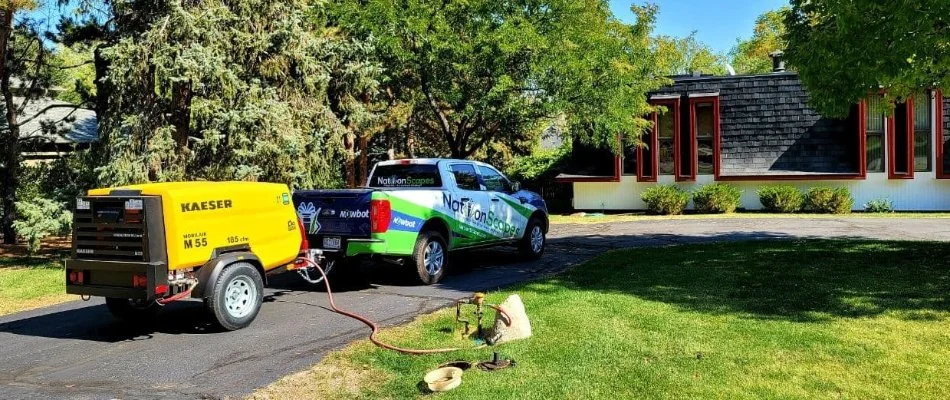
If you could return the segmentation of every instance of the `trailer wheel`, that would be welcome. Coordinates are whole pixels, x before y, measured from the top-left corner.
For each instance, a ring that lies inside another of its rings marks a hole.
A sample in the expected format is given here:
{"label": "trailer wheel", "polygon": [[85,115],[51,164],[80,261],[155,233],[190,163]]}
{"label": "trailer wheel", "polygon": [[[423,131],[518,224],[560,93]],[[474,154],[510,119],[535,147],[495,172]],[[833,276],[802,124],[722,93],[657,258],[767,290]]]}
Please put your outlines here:
{"label": "trailer wheel", "polygon": [[162,307],[154,301],[149,301],[133,299],[117,298],[105,298],[106,304],[109,311],[117,318],[130,322],[138,323],[145,322],[151,319],[160,311]]}
{"label": "trailer wheel", "polygon": [[544,253],[546,245],[546,235],[541,220],[537,218],[532,218],[527,225],[524,236],[519,243],[519,248],[522,255],[529,260],[536,260],[541,258]]}
{"label": "trailer wheel", "polygon": [[448,253],[445,239],[438,232],[430,231],[425,231],[420,234],[416,242],[411,260],[415,267],[418,277],[423,284],[431,285],[440,281],[444,273],[447,260]]}
{"label": "trailer wheel", "polygon": [[211,289],[211,296],[205,299],[205,305],[209,313],[222,329],[230,331],[246,328],[256,317],[261,307],[263,299],[263,281],[257,269],[251,264],[244,262],[238,262],[225,267]]}

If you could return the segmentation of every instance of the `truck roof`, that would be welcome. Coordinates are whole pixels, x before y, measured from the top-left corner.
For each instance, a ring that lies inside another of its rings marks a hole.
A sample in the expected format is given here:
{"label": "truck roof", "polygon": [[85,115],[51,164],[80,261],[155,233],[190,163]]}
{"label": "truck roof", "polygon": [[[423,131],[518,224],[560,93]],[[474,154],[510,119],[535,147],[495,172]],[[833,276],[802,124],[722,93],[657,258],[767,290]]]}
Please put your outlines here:
{"label": "truck roof", "polygon": [[465,162],[483,165],[489,165],[478,161],[460,159],[438,158],[416,158],[412,159],[402,159],[382,161],[377,164],[381,166],[394,165],[410,164],[435,165],[442,161],[450,162]]}

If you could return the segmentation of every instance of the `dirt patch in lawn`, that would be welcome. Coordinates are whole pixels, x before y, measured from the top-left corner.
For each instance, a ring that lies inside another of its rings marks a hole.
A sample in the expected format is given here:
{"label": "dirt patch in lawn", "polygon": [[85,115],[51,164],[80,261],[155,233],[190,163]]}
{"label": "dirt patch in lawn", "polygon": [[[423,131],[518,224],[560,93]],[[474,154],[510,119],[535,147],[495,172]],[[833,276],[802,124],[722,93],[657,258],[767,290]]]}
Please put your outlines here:
{"label": "dirt patch in lawn", "polygon": [[373,387],[387,382],[393,379],[391,375],[381,370],[368,365],[361,365],[347,358],[347,354],[356,348],[351,348],[346,351],[329,356],[311,368],[285,377],[264,388],[260,389],[247,398],[254,400],[289,399],[294,398],[325,399],[358,399],[364,387]]}

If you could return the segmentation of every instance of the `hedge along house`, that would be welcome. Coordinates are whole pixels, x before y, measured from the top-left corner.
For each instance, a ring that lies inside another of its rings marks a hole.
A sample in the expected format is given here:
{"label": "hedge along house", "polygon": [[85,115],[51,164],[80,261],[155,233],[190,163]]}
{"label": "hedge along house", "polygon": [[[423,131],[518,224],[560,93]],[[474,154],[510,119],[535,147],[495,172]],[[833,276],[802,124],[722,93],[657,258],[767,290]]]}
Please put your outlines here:
{"label": "hedge along house", "polygon": [[751,210],[762,209],[756,193],[758,188],[772,184],[790,184],[804,190],[817,186],[847,187],[855,198],[854,209],[861,210],[869,200],[889,199],[897,210],[950,210],[950,136],[944,137],[945,130],[950,129],[950,99],[945,100],[939,91],[926,91],[898,105],[893,113],[886,113],[883,97],[873,96],[854,106],[846,119],[835,119],[822,116],[808,106],[808,96],[796,74],[785,71],[777,56],[775,73],[735,76],[676,76],[671,85],[650,94],[650,103],[667,108],[666,112],[652,115],[655,128],[641,137],[646,146],[626,148],[620,157],[575,145],[574,160],[610,160],[609,165],[596,165],[590,161],[573,173],[559,175],[556,180],[573,185],[573,207],[577,210],[639,210],[647,208],[640,198],[641,191],[658,184],[674,184],[688,191],[717,181],[732,184],[743,190],[740,207]]}

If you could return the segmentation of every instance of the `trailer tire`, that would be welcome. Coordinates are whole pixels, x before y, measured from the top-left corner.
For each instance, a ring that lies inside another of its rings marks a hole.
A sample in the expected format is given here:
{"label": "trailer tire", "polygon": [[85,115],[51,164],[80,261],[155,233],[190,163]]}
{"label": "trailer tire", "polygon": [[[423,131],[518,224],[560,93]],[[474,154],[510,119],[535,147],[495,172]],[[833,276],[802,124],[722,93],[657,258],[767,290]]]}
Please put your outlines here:
{"label": "trailer tire", "polygon": [[445,240],[440,233],[433,231],[424,231],[418,236],[411,259],[412,263],[415,267],[416,272],[419,279],[423,284],[431,285],[439,282],[444,274],[448,256],[448,251]]}
{"label": "trailer tire", "polygon": [[211,288],[211,295],[205,299],[205,307],[218,326],[227,331],[232,331],[244,328],[251,324],[260,310],[263,300],[263,280],[260,274],[254,266],[245,262],[237,262],[226,267],[221,272]]}
{"label": "trailer tire", "polygon": [[154,301],[149,302],[142,300],[119,298],[105,298],[107,309],[117,318],[126,321],[136,323],[141,323],[149,321],[160,311],[162,307]]}
{"label": "trailer tire", "polygon": [[546,245],[546,235],[544,226],[539,218],[535,217],[528,222],[523,238],[519,242],[520,252],[525,259],[532,260],[538,260],[543,256]]}

